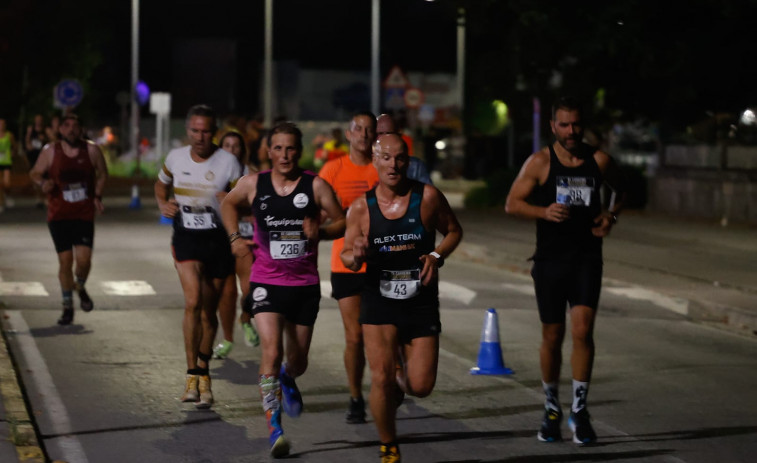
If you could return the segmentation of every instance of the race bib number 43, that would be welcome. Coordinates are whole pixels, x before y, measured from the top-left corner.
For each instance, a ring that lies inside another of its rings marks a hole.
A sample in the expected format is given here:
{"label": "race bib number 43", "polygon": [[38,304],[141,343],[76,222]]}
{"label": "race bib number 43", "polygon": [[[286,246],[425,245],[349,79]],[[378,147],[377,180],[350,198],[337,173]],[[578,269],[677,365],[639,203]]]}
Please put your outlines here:
{"label": "race bib number 43", "polygon": [[270,252],[272,259],[291,259],[300,257],[304,255],[307,249],[307,240],[303,231],[270,231],[269,238]]}
{"label": "race bib number 43", "polygon": [[591,195],[594,190],[594,179],[590,177],[570,177],[558,176],[556,179],[556,203],[572,206],[590,206],[591,200]]}
{"label": "race bib number 43", "polygon": [[64,201],[72,203],[78,202],[87,199],[86,184],[82,183],[76,183],[72,184],[69,184],[64,187],[62,191]]}
{"label": "race bib number 43", "polygon": [[419,294],[421,285],[420,276],[420,270],[414,269],[412,270],[382,270],[380,281],[380,294],[384,297],[392,299],[409,299]]}
{"label": "race bib number 43", "polygon": [[217,228],[217,225],[212,207],[208,206],[200,207],[182,206],[182,223],[185,229],[200,230],[208,230]]}

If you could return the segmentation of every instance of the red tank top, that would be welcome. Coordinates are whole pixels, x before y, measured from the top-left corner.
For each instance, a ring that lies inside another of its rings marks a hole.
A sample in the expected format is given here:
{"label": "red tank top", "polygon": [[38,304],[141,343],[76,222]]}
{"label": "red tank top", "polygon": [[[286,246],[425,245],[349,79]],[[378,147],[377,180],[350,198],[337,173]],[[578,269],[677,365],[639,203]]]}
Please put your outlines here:
{"label": "red tank top", "polygon": [[53,188],[48,194],[48,221],[61,220],[78,220],[93,221],[95,213],[94,200],[94,193],[96,179],[94,167],[89,156],[86,142],[80,142],[75,158],[70,157],[65,154],[60,142],[55,142],[53,158],[49,173],[49,177],[55,184]]}

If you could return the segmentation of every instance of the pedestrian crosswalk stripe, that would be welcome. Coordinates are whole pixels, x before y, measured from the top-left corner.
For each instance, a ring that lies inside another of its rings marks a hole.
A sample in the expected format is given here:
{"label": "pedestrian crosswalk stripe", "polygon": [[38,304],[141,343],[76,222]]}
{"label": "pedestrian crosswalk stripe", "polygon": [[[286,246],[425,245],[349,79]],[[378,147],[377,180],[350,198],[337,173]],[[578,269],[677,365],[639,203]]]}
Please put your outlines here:
{"label": "pedestrian crosswalk stripe", "polygon": [[0,281],[0,296],[49,296],[43,285],[39,282],[4,282]]}
{"label": "pedestrian crosswalk stripe", "polygon": [[680,298],[666,296],[657,292],[638,287],[605,287],[603,290],[615,295],[626,297],[632,299],[647,301],[662,308],[667,309],[682,315],[688,315],[688,300]]}
{"label": "pedestrian crosswalk stripe", "polygon": [[456,300],[468,306],[478,294],[476,292],[460,285],[444,281],[440,281],[438,286],[439,288],[439,297],[442,298]]}
{"label": "pedestrian crosswalk stripe", "polygon": [[511,284],[503,283],[502,286],[506,289],[525,294],[533,296],[535,292],[533,284]]}
{"label": "pedestrian crosswalk stripe", "polygon": [[103,290],[106,295],[128,296],[156,295],[156,293],[152,287],[146,281],[133,280],[129,281],[105,281],[99,283]]}

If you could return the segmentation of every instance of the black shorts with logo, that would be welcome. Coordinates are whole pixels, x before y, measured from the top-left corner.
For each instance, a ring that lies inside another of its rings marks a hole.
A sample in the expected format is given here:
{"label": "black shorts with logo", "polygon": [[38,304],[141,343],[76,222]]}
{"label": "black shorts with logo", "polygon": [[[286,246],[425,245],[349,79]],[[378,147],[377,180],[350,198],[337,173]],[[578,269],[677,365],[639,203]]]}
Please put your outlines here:
{"label": "black shorts with logo", "polygon": [[584,305],[597,310],[601,287],[603,266],[601,258],[596,257],[578,258],[570,260],[535,260],[531,272],[534,282],[537,302],[541,323],[565,323],[566,306]]}
{"label": "black shorts with logo", "polygon": [[48,227],[50,231],[54,244],[57,253],[69,251],[75,246],[85,246],[91,248],[93,247],[94,233],[94,222],[82,220],[57,220],[48,222]]}
{"label": "black shorts with logo", "polygon": [[283,315],[288,322],[298,325],[314,326],[318,313],[321,294],[320,285],[294,286],[284,286],[250,282],[251,309],[253,316],[262,312],[278,313]]}
{"label": "black shorts with logo", "polygon": [[172,239],[172,248],[175,262],[198,261],[204,266],[206,276],[219,279],[224,278],[235,272],[235,259],[231,252],[229,240],[224,229],[207,232],[190,232],[175,230]]}

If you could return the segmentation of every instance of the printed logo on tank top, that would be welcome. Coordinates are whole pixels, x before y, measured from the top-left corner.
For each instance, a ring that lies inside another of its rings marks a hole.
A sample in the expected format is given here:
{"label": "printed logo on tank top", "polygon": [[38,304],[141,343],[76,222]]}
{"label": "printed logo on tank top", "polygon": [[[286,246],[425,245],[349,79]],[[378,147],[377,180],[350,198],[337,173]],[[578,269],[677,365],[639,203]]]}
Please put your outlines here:
{"label": "printed logo on tank top", "polygon": [[293,201],[293,205],[298,208],[300,209],[304,208],[308,205],[309,201],[309,200],[308,196],[304,193],[299,193],[294,197]]}
{"label": "printed logo on tank top", "polygon": [[595,186],[594,178],[590,177],[578,177],[556,176],[556,203],[570,206],[589,207],[591,203],[591,196],[594,190]]}
{"label": "printed logo on tank top", "polygon": [[209,170],[205,175],[205,179],[209,181],[213,181],[215,178],[215,173]]}
{"label": "printed logo on tank top", "polygon": [[377,250],[380,252],[393,252],[411,250],[416,248],[416,244],[415,241],[420,241],[422,238],[421,234],[417,233],[401,233],[403,234],[386,235],[382,237],[377,237],[373,240],[376,245],[383,245]]}

